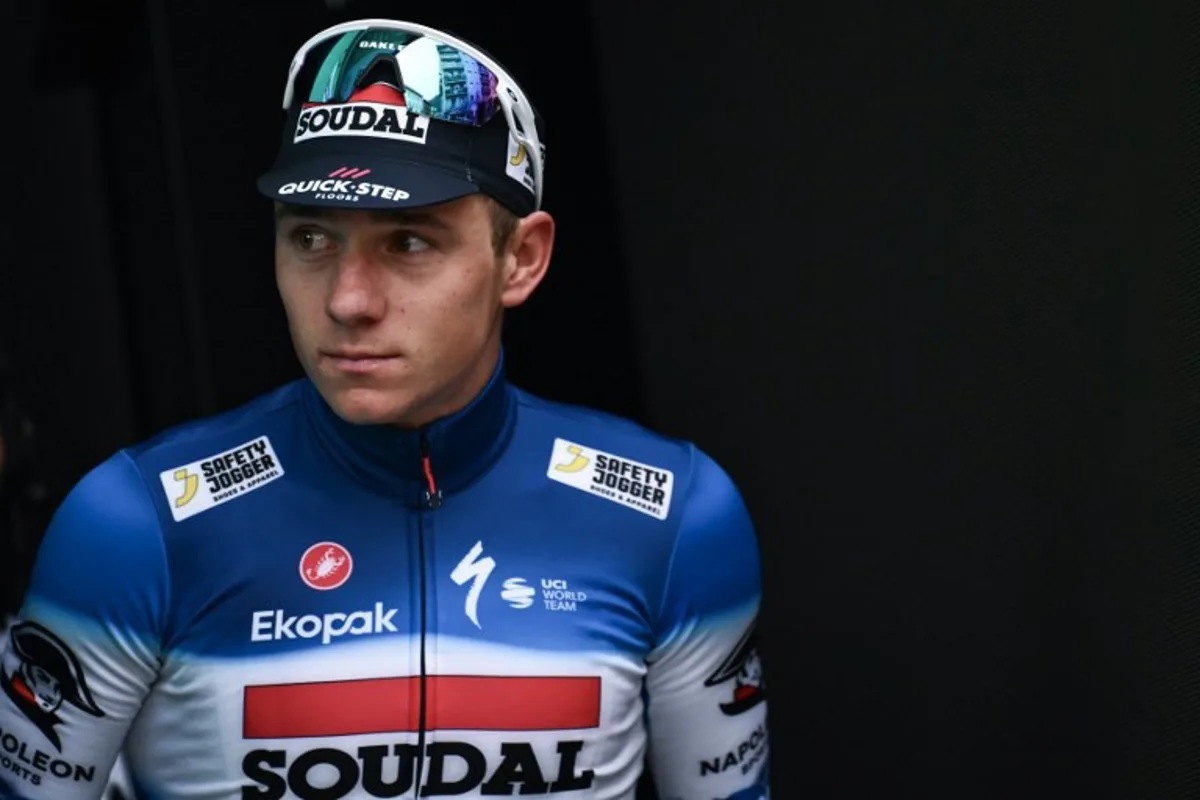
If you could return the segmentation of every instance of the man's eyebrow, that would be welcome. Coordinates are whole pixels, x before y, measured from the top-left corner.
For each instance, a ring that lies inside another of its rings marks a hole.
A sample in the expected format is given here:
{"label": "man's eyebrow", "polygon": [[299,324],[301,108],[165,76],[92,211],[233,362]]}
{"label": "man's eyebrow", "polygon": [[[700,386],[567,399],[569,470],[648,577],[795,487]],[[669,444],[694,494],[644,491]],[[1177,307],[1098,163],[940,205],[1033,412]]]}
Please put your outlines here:
{"label": "man's eyebrow", "polygon": [[280,222],[290,218],[317,219],[329,216],[328,210],[324,208],[303,206],[277,203],[274,210],[275,221]]}
{"label": "man's eyebrow", "polygon": [[[401,225],[421,225],[446,230],[451,227],[435,214],[414,209],[365,209],[373,221]],[[328,219],[334,217],[336,209],[325,207],[279,204],[275,210],[275,219],[277,223],[289,218],[304,219]]]}

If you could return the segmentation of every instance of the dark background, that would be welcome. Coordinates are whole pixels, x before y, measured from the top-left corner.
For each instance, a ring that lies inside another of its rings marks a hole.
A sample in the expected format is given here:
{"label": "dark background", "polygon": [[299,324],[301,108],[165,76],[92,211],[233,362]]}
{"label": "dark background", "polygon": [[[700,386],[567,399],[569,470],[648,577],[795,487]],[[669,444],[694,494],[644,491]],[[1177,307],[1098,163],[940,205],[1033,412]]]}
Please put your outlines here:
{"label": "dark background", "polygon": [[[547,118],[547,207],[561,222],[551,275],[506,333],[513,381],[549,398],[604,408],[697,442],[723,464],[743,489],[759,529],[765,565],[764,655],[772,703],[773,791],[778,798],[1192,798],[1200,796],[1200,671],[1191,667],[1200,617],[1196,444],[1200,287],[1196,276],[1197,14],[1192,3],[941,3],[651,3],[622,0],[553,4],[240,1],[114,3],[47,0],[2,5],[5,152],[0,283],[0,351],[13,357],[18,397],[37,427],[35,459],[52,505],[83,472],[117,449],[174,423],[230,407],[299,374],[272,279],[270,205],[252,187],[277,142],[282,86],[293,49],[323,25],[359,16],[397,16],[448,29],[479,42],[513,71]],[[26,566],[11,547],[0,580],[17,586]]]}

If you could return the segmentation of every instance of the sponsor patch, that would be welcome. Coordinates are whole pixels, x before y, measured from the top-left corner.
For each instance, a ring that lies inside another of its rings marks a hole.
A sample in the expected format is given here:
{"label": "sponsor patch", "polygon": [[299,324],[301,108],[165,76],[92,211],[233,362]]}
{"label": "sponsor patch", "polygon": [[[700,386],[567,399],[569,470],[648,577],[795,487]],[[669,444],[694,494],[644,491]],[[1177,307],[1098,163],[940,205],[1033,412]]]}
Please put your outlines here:
{"label": "sponsor patch", "polygon": [[767,751],[767,732],[765,723],[760,723],[749,736],[725,753],[701,761],[699,767],[699,776],[719,775],[735,770],[743,775],[747,775],[765,759]]}
{"label": "sponsor patch", "polygon": [[311,195],[313,199],[356,203],[365,198],[375,198],[399,203],[409,198],[411,193],[396,187],[360,179],[370,174],[372,170],[349,167],[340,167],[324,177],[284,183],[275,189],[278,194],[288,196],[302,196]]}
{"label": "sponsor patch", "polygon": [[262,487],[284,475],[284,471],[267,436],[262,436],[231,449],[188,464],[160,472],[160,478],[175,522],[183,520]]}
{"label": "sponsor patch", "polygon": [[353,559],[348,550],[336,542],[321,542],[308,547],[300,559],[299,569],[302,580],[311,588],[318,590],[332,590],[341,586],[348,580],[353,569]]}
{"label": "sponsor patch", "polygon": [[508,176],[522,185],[532,193],[535,189],[532,165],[526,147],[518,142],[510,131],[508,135],[508,144],[505,171]]}
{"label": "sponsor patch", "polygon": [[96,780],[96,766],[69,762],[58,755],[70,754],[70,716],[82,713],[98,718],[106,716],[91,693],[84,667],[78,657],[66,643],[46,627],[30,620],[13,624],[8,635],[8,646],[0,672],[0,688],[15,707],[38,731],[0,730],[0,765],[6,774],[13,774],[36,787],[51,781],[90,783]]}
{"label": "sponsor patch", "polygon": [[[519,796],[585,792],[593,787],[596,772],[582,767],[590,760],[578,731],[600,727],[601,678],[592,676],[505,676],[431,675],[360,679],[313,683],[251,686],[244,687],[242,738],[264,745],[244,754],[242,796],[274,800],[285,797]],[[503,738],[487,744],[454,739],[454,731],[502,732]],[[394,734],[396,739],[363,746],[337,744],[333,737],[359,737]],[[409,736],[421,730],[448,732],[423,745]],[[535,734],[539,741],[522,741],[524,732]],[[304,739],[322,739],[305,749]],[[558,731],[551,749],[546,738]]]}
{"label": "sponsor patch", "polygon": [[322,137],[346,136],[382,138],[421,144],[425,144],[430,118],[408,112],[403,106],[371,102],[355,102],[343,104],[327,104],[315,105],[304,109],[300,112],[293,138],[296,143]]}
{"label": "sponsor patch", "polygon": [[501,598],[517,609],[526,609],[533,605],[535,597],[539,598],[542,606],[549,611],[575,612],[588,598],[587,592],[573,588],[566,579],[540,578],[540,590],[535,590],[521,577],[513,577],[504,581]]}
{"label": "sponsor patch", "polygon": [[88,687],[83,667],[75,653],[57,636],[46,628],[34,622],[28,621],[15,624],[9,632],[11,651],[19,663],[11,672],[7,668],[3,670],[3,690],[17,707],[44,735],[59,753],[63,750],[58,728],[63,721],[59,713],[64,704],[95,717],[103,717],[104,713],[96,704]]}
{"label": "sponsor patch", "polygon": [[[579,768],[584,740],[560,740],[556,744],[552,763],[540,758],[532,742],[503,741],[498,755],[469,742],[441,739],[421,746],[407,741],[342,749],[326,746],[304,751],[293,757],[287,749],[259,749],[248,752],[242,760],[243,774],[253,783],[242,786],[241,796],[270,800],[285,798],[394,798],[398,797],[552,795],[585,791],[594,786],[595,770]],[[421,786],[414,791],[415,775],[421,776]]]}
{"label": "sponsor patch", "polygon": [[342,612],[326,613],[322,615],[311,614],[302,616],[288,615],[284,609],[255,611],[252,615],[251,642],[263,642],[300,639],[318,639],[322,645],[328,645],[336,638],[347,635],[356,636],[397,632],[393,619],[398,612],[397,608],[385,609],[383,602],[376,602],[373,610],[362,610],[347,614]]}
{"label": "sponsor patch", "polygon": [[664,521],[669,512],[675,476],[671,471],[637,462],[556,437],[546,474],[550,479],[590,493]]}
{"label": "sponsor patch", "polygon": [[744,713],[765,701],[766,693],[762,664],[757,647],[756,621],[751,624],[732,650],[714,672],[705,680],[705,686],[712,687],[728,683],[731,687],[726,701],[720,703],[720,710],[730,717]]}

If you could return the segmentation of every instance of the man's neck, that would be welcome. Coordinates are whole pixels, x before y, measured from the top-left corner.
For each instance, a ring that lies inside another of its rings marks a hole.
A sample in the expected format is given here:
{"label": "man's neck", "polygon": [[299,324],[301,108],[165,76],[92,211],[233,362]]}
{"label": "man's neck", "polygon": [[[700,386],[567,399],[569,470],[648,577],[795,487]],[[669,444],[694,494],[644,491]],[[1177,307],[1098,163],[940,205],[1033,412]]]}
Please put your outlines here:
{"label": "man's neck", "polygon": [[418,430],[437,420],[453,415],[467,406],[481,393],[493,374],[500,356],[500,342],[498,337],[489,342],[472,363],[442,390],[405,416],[396,426],[404,430]]}

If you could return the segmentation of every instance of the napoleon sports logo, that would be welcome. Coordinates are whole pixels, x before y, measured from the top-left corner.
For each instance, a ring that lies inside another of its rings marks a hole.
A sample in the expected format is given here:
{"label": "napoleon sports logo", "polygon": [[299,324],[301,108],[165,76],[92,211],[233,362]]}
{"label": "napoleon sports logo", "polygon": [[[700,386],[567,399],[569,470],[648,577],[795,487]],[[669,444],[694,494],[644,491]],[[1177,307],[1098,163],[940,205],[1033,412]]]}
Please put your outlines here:
{"label": "napoleon sports logo", "polygon": [[764,702],[767,698],[761,659],[757,647],[757,620],[753,620],[735,646],[718,667],[705,681],[705,687],[713,687],[732,683],[729,699],[719,704],[721,711],[728,716],[736,716],[744,713]]}
{"label": "napoleon sports logo", "polygon": [[59,712],[65,704],[96,717],[105,716],[90,692],[83,667],[77,656],[57,635],[38,623],[27,621],[13,625],[9,636],[12,652],[19,665],[13,671],[4,670],[2,688],[16,706],[45,736],[58,751],[62,753],[62,744],[57,728],[63,721]]}
{"label": "napoleon sports logo", "polygon": [[735,747],[722,754],[701,761],[699,771],[700,776],[719,775],[735,770],[745,776],[766,760],[767,752],[768,734],[765,723],[761,723]]}

